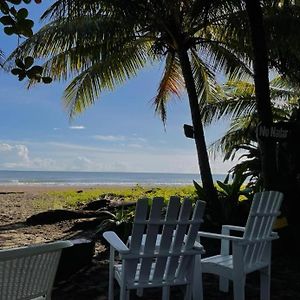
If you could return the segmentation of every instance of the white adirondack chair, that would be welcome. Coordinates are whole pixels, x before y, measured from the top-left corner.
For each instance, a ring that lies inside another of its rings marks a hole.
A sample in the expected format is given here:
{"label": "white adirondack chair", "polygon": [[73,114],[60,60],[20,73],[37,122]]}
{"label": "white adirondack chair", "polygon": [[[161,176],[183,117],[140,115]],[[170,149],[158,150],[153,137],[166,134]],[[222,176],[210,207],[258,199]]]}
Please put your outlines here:
{"label": "white adirondack chair", "polygon": [[[154,287],[163,287],[163,299],[169,299],[169,287],[175,285],[187,285],[185,299],[191,299],[191,287],[193,280],[193,268],[196,255],[203,253],[203,247],[200,245],[195,245],[195,242],[205,207],[205,203],[201,201],[197,202],[193,211],[191,199],[185,199],[181,205],[179,197],[171,197],[165,217],[162,217],[163,206],[164,202],[162,198],[154,198],[150,213],[148,211],[148,199],[141,199],[137,201],[135,216],[131,238],[128,247],[124,244],[114,232],[108,231],[103,234],[104,238],[110,243],[110,264],[109,287],[109,300],[113,300],[113,282],[115,277],[120,286],[120,300],[129,299],[129,290],[134,289],[140,291],[145,288]],[[122,260],[119,264],[115,262],[115,250],[118,251]]]}
{"label": "white adirondack chair", "polygon": [[[264,192],[255,194],[251,207],[247,222],[245,227],[222,225],[222,234],[216,234],[204,232],[198,232],[199,237],[217,238],[221,240],[221,251],[220,255],[205,258],[201,260],[202,272],[215,274],[220,276],[219,287],[220,291],[228,292],[229,283],[228,279],[233,281],[234,300],[245,300],[244,290],[246,277],[248,273],[258,270],[260,271],[260,300],[270,300],[270,282],[271,260],[271,241],[279,237],[276,233],[271,231],[277,216],[280,214],[279,210],[283,197],[283,193],[272,191],[266,191]],[[243,236],[239,237],[230,235],[230,230],[243,232]],[[232,242],[232,254],[230,250],[230,242]],[[203,280],[199,277],[198,280]]]}
{"label": "white adirondack chair", "polygon": [[0,250],[0,300],[18,300],[41,299],[51,299],[51,293],[62,249],[73,245],[68,241],[60,241],[51,243],[10,249]]}

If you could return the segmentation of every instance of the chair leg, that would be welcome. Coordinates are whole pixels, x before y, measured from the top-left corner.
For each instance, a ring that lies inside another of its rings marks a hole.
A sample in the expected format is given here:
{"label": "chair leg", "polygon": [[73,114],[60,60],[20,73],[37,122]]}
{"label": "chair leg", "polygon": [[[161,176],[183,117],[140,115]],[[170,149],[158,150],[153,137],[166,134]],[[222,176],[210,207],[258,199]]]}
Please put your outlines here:
{"label": "chair leg", "polygon": [[143,295],[143,289],[142,288],[138,288],[136,291],[136,294],[138,297],[142,297]]}
{"label": "chair leg", "polygon": [[202,272],[201,259],[201,255],[199,255],[195,257],[195,261],[193,278],[192,283],[192,295],[194,300],[203,300],[203,285]]}
{"label": "chair leg", "polygon": [[219,281],[219,290],[223,292],[228,292],[229,288],[229,280],[227,278],[220,276]]}
{"label": "chair leg", "polygon": [[270,277],[271,270],[270,266],[269,266],[261,270],[260,271],[260,299],[263,300],[269,300],[270,298],[270,285],[271,275]]}
{"label": "chair leg", "polygon": [[233,284],[234,300],[245,300],[245,276],[241,276],[240,278],[236,278],[233,280]]}
{"label": "chair leg", "polygon": [[120,300],[129,300],[129,290],[127,290],[125,285],[121,285],[123,286],[120,286]]}
{"label": "chair leg", "polygon": [[109,293],[108,298],[109,300],[113,300],[114,298],[114,263],[115,251],[113,247],[111,245],[110,247],[110,254],[109,271]]}
{"label": "chair leg", "polygon": [[113,300],[114,298],[114,279],[113,277],[111,278],[110,276],[109,281],[109,287],[108,300]]}
{"label": "chair leg", "polygon": [[170,287],[168,286],[164,286],[162,289],[162,300],[169,300],[170,291]]}
{"label": "chair leg", "polygon": [[189,283],[188,285],[186,285],[185,297],[184,300],[192,300],[192,287]]}

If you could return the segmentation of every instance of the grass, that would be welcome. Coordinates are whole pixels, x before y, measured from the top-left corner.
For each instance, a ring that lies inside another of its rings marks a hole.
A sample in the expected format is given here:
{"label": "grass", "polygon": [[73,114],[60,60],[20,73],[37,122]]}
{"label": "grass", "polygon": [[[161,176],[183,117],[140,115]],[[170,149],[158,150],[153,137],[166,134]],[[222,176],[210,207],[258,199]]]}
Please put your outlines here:
{"label": "grass", "polygon": [[43,194],[40,199],[36,201],[36,207],[43,209],[51,209],[74,208],[81,204],[101,198],[106,195],[121,198],[126,202],[132,202],[145,197],[149,198],[158,197],[162,197],[167,200],[173,195],[183,197],[188,197],[195,198],[196,196],[195,190],[193,186],[167,187],[145,187],[138,185],[131,187],[112,187],[90,188],[79,191],[73,189],[65,190],[51,191]]}

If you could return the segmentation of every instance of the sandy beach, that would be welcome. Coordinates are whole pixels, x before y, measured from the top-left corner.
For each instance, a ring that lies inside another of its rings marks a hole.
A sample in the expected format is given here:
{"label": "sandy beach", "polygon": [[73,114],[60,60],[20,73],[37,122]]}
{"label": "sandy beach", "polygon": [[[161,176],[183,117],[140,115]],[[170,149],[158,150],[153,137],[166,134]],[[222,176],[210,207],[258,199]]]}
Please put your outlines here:
{"label": "sandy beach", "polygon": [[[106,186],[100,185],[48,185],[36,184],[32,185],[28,184],[20,185],[22,184],[18,185],[0,185],[0,195],[3,194],[7,193],[22,192],[31,194],[48,192],[49,191],[56,191],[73,190],[77,191],[78,190],[85,190],[101,188],[106,187],[112,188],[119,187],[116,185],[104,185]],[[125,187],[131,185],[122,185]]]}
{"label": "sandy beach", "polygon": [[67,232],[78,220],[69,220],[51,224],[31,226],[27,226],[25,223],[27,218],[37,213],[44,211],[44,206],[40,203],[48,203],[47,205],[51,207],[51,196],[47,195],[49,191],[60,191],[67,190],[82,191],[94,188],[96,187],[80,186],[74,186],[70,187],[62,186],[24,185],[10,185],[8,186],[0,186],[0,247],[3,248],[27,245],[37,243],[60,239],[66,239],[73,238],[80,234],[79,232]]}

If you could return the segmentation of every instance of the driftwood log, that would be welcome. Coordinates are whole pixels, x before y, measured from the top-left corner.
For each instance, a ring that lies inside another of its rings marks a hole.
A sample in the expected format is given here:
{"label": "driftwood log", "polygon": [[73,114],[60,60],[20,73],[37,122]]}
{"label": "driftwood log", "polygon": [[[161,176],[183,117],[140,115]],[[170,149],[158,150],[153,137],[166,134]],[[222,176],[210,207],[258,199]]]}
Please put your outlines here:
{"label": "driftwood log", "polygon": [[108,200],[102,199],[98,199],[90,202],[80,209],[74,210],[62,209],[50,210],[33,215],[26,219],[26,224],[32,226],[36,225],[51,224],[67,220],[82,219],[93,219],[97,218],[96,224],[100,222],[98,221],[107,217],[103,213],[102,211],[114,211],[115,209],[119,209],[123,208],[126,209],[135,206],[135,202],[113,202]]}
{"label": "driftwood log", "polygon": [[95,211],[75,210],[67,210],[60,209],[56,210],[51,210],[43,212],[30,216],[26,221],[27,225],[34,225],[53,224],[62,221],[76,219],[83,219],[99,217],[103,216],[104,215],[99,212]]}

